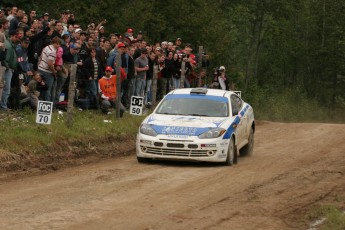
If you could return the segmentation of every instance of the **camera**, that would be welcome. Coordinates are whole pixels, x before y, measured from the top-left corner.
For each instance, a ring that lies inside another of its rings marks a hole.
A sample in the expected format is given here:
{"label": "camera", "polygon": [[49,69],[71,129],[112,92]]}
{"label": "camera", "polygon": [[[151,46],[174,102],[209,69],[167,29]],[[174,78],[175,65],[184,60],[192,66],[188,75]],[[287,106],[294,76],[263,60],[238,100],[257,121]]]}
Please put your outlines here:
{"label": "camera", "polygon": [[214,74],[213,72],[214,76],[220,76],[223,71],[224,70],[220,69],[220,67],[216,67],[214,70]]}

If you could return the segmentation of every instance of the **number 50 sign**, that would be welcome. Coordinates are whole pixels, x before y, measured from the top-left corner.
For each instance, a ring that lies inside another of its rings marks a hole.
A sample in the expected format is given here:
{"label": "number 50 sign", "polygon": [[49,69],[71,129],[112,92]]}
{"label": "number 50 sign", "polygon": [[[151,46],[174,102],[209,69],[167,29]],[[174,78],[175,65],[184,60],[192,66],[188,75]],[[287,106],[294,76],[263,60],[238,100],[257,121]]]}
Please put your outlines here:
{"label": "number 50 sign", "polygon": [[43,124],[51,124],[51,120],[53,107],[53,102],[43,101],[38,101],[38,104],[36,118],[36,123]]}
{"label": "number 50 sign", "polygon": [[135,115],[142,115],[143,106],[143,102],[144,98],[142,97],[132,96],[131,99],[130,114]]}

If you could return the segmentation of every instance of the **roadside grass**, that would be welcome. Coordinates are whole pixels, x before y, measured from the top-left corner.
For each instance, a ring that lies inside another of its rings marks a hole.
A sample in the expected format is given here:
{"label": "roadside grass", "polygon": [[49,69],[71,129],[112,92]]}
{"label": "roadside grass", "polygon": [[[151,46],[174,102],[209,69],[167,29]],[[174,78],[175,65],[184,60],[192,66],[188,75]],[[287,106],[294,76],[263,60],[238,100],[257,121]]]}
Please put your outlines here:
{"label": "roadside grass", "polygon": [[90,110],[80,111],[74,109],[73,116],[73,126],[69,129],[66,124],[67,112],[60,114],[56,112],[53,113],[51,125],[36,124],[36,114],[28,110],[16,111],[9,113],[4,113],[0,114],[0,143],[1,149],[14,153],[20,153],[28,151],[38,154],[44,152],[58,142],[65,142],[74,143],[83,142],[89,140],[94,140],[103,139],[108,137],[117,138],[129,137],[134,138],[140,124],[144,117],[131,115],[126,112],[123,118],[116,119],[115,115],[105,115],[98,111]]}
{"label": "roadside grass", "polygon": [[247,94],[245,93],[242,94],[245,101],[249,102],[253,106],[256,120],[264,120],[284,122],[315,122],[338,123],[345,123],[345,106],[336,108],[336,110],[332,111],[325,105],[321,105],[317,100],[308,98],[308,96],[298,88],[292,89],[288,89],[284,91],[276,92],[270,89],[259,88],[261,89],[253,89],[253,92]]}
{"label": "roadside grass", "polygon": [[330,205],[325,205],[318,207],[313,208],[307,215],[307,219],[310,221],[314,221],[315,225],[314,223],[312,227],[322,230],[341,230],[345,229],[345,213],[339,208],[332,204],[328,204]]}

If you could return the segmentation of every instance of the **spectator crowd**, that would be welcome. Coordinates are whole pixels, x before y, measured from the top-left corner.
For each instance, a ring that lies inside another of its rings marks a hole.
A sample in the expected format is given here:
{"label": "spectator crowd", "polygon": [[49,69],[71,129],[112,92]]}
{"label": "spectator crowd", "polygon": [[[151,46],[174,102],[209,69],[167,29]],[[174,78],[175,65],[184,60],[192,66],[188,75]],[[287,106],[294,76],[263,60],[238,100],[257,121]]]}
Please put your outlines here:
{"label": "spectator crowd", "polygon": [[[116,92],[116,56],[121,55],[121,113],[130,106],[130,96],[144,96],[146,106],[152,102],[152,81],[155,65],[157,69],[157,91],[156,97],[158,101],[171,90],[182,87],[195,87],[205,84],[200,81],[199,76],[205,77],[205,71],[197,75],[194,70],[198,64],[191,45],[183,42],[181,38],[177,38],[172,41],[164,41],[149,45],[142,31],[135,32],[132,28],[128,28],[124,33],[108,33],[105,27],[106,19],[97,24],[91,22],[86,28],[82,28],[72,11],[67,10],[61,13],[59,20],[51,19],[49,13],[38,15],[35,10],[24,11],[16,6],[0,10],[0,105],[1,110],[19,109],[27,105],[33,109],[37,107],[38,100],[51,101],[56,106],[61,105],[67,99],[68,89],[67,85],[71,72],[71,64],[77,64],[76,102],[83,101],[87,104],[87,108],[101,109],[105,113],[109,113],[109,108],[115,106]],[[215,76],[215,81],[220,80],[219,88],[224,86],[226,78],[224,72],[221,77]],[[203,67],[208,65],[208,56],[204,55]],[[181,74],[186,76],[185,81],[181,82]],[[185,68],[181,67],[184,60]],[[66,97],[60,97],[63,92]],[[225,71],[225,66],[220,71]]]}

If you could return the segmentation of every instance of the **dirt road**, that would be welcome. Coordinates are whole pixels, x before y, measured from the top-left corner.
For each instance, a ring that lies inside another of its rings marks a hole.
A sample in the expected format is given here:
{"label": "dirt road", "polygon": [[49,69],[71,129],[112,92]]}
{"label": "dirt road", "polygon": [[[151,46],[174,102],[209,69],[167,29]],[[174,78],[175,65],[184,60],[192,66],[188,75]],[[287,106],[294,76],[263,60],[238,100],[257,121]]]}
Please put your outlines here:
{"label": "dirt road", "polygon": [[67,169],[45,175],[29,177],[0,183],[0,229],[160,229],[308,229],[308,223],[303,220],[306,212],[317,204],[329,203],[337,199],[342,201],[345,208],[345,125],[327,124],[294,124],[262,122],[256,126],[254,156],[239,159],[239,163],[233,167],[208,164],[156,162],[152,164],[138,164],[134,155]]}

